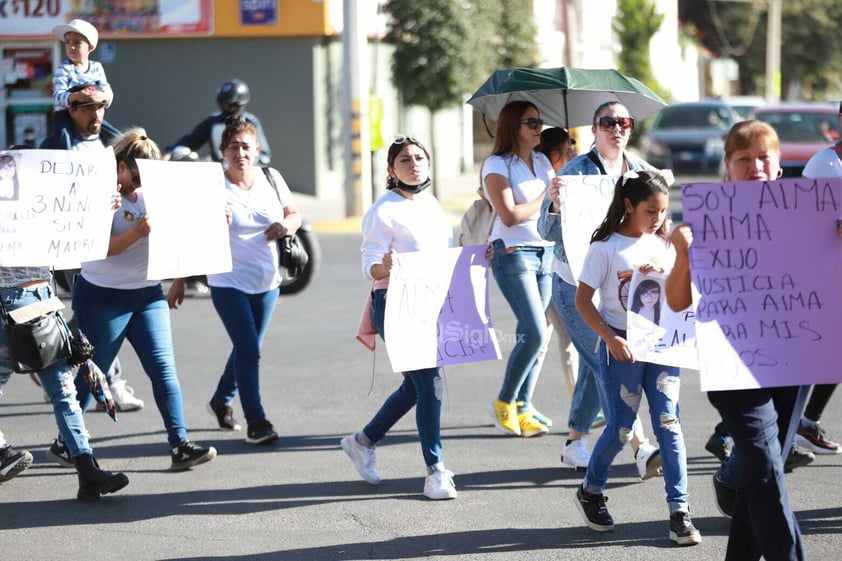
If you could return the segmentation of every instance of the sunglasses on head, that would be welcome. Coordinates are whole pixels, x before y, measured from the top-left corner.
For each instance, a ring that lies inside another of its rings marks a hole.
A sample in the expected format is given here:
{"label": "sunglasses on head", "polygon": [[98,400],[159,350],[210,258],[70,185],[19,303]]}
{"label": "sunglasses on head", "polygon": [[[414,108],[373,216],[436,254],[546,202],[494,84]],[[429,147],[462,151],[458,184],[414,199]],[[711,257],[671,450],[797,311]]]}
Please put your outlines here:
{"label": "sunglasses on head", "polygon": [[420,144],[420,141],[416,138],[412,136],[406,135],[399,135],[401,134],[392,136],[390,140],[390,144],[397,144],[401,145],[407,143],[407,142]]}
{"label": "sunglasses on head", "polygon": [[608,131],[612,130],[615,126],[619,125],[622,130],[632,129],[634,128],[635,120],[630,117],[618,117],[616,118],[608,116],[603,116],[598,119],[597,124],[602,130]]}
{"label": "sunglasses on head", "polygon": [[529,129],[534,130],[539,130],[543,126],[544,122],[541,118],[527,118],[520,120],[520,124],[525,124]]}

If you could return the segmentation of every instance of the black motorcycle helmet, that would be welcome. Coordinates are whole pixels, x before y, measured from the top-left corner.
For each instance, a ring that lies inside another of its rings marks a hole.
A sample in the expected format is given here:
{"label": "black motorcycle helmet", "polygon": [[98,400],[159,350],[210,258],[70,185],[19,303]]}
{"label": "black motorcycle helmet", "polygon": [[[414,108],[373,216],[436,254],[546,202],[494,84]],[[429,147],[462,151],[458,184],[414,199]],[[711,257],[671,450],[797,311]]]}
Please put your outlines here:
{"label": "black motorcycle helmet", "polygon": [[216,100],[220,107],[228,105],[236,105],[242,108],[250,101],[250,90],[246,83],[238,79],[233,80],[223,83],[220,87],[217,93]]}

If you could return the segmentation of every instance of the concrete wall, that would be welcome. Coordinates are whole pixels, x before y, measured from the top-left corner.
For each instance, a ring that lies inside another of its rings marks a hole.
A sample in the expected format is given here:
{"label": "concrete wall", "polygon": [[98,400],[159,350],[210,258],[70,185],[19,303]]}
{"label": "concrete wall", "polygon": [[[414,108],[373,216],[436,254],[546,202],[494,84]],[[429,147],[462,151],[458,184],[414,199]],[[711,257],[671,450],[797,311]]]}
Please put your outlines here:
{"label": "concrete wall", "polygon": [[293,189],[303,193],[316,194],[335,166],[338,119],[327,114],[339,113],[335,103],[336,79],[330,75],[339,71],[331,55],[332,49],[313,38],[288,38],[210,39],[116,40],[116,60],[105,68],[115,93],[115,101],[107,114],[107,119],[119,127],[141,124],[162,147],[168,146],[217,109],[215,94],[221,83],[233,78],[243,79],[251,88],[251,100],[247,108],[262,120],[273,154],[272,165],[281,171]]}

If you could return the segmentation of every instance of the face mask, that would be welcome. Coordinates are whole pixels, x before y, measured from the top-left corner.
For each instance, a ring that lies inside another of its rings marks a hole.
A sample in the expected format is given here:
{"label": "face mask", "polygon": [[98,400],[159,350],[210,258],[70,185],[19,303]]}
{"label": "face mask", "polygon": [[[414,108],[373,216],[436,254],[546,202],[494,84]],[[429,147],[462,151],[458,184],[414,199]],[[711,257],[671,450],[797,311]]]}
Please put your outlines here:
{"label": "face mask", "polygon": [[408,193],[416,194],[428,188],[431,184],[431,180],[432,179],[428,178],[420,184],[416,185],[407,185],[395,177],[394,180],[396,187]]}

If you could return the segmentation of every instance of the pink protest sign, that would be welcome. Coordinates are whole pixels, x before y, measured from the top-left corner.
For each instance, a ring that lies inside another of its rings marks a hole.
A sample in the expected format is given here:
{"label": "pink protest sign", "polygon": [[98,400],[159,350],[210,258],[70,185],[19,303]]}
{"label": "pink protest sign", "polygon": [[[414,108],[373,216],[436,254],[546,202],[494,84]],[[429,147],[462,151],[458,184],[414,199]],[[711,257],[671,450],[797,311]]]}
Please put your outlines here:
{"label": "pink protest sign", "polygon": [[838,335],[842,329],[842,292],[838,287],[838,278],[842,270],[842,241],[836,231],[836,221],[842,212],[842,179],[815,179],[800,178],[763,182],[728,182],[720,184],[688,184],[683,187],[683,219],[692,226],[691,266],[693,283],[699,293],[693,295],[702,391],[842,382],[842,372],[838,367]]}
{"label": "pink protest sign", "polygon": [[423,251],[397,254],[390,276],[385,313],[385,344],[394,372],[402,372],[447,365],[499,359],[501,355],[489,313],[488,290],[488,260],[485,256],[486,245]]}

